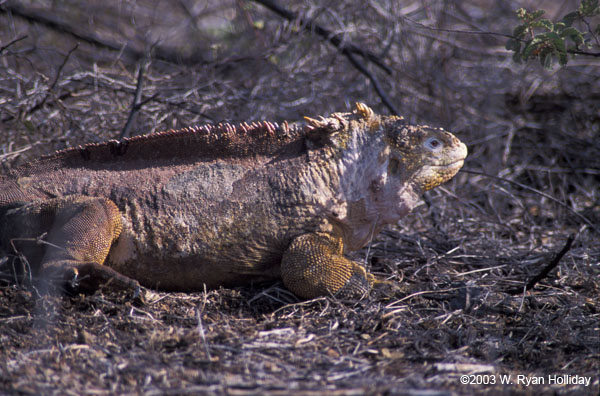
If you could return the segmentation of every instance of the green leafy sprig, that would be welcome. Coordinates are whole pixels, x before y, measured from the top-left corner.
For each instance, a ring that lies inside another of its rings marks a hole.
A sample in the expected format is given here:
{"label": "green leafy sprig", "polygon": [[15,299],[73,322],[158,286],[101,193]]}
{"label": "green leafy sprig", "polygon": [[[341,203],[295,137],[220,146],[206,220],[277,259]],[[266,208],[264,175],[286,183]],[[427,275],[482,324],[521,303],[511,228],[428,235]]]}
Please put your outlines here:
{"label": "green leafy sprig", "polygon": [[[600,15],[600,9],[599,0],[582,0],[578,9],[566,15],[557,23],[541,17],[546,13],[542,10],[529,12],[522,7],[515,12],[522,23],[514,29],[513,36],[506,44],[506,49],[514,51],[513,60],[518,63],[537,58],[545,68],[551,68],[555,58],[562,67],[568,63],[568,53],[584,55],[590,54],[581,50],[585,47],[589,48],[592,46],[591,39],[595,40],[595,44],[600,47],[600,42],[597,37],[600,33],[600,24],[593,30],[586,19]],[[582,32],[574,26],[574,22],[581,22],[588,27],[588,32]]]}

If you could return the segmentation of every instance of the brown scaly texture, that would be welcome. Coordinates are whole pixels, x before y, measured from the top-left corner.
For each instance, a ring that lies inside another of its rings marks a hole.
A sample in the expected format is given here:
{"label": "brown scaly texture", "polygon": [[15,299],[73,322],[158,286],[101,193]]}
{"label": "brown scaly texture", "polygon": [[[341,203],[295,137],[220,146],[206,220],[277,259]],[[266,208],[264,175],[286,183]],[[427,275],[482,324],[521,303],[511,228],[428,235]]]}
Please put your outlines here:
{"label": "brown scaly texture", "polygon": [[[286,149],[286,145],[298,140],[303,130],[297,126],[289,126],[287,122],[281,124],[269,122],[255,122],[233,125],[228,123],[210,124],[160,132],[150,135],[132,137],[121,140],[112,140],[102,143],[89,144],[56,152],[24,165],[9,172],[8,176],[19,177],[39,174],[70,167],[83,167],[90,168],[106,166],[108,168],[117,164],[133,167],[137,161],[146,162],[141,167],[148,167],[152,163],[158,164],[166,161],[174,165],[188,162],[207,161],[218,159],[242,159],[254,156],[265,156],[274,155],[278,150]],[[0,191],[0,206],[15,201],[15,197],[10,193],[20,195],[21,191],[18,187]],[[6,183],[10,181],[5,175],[0,177]]]}
{"label": "brown scaly texture", "polygon": [[351,113],[336,113],[318,120],[309,118],[305,127],[263,122],[233,126],[229,124],[207,125],[64,150],[13,169],[0,177],[0,255],[18,255],[45,278],[60,277],[83,289],[94,289],[107,282],[118,288],[132,288],[139,284],[160,289],[191,291],[282,278],[288,288],[303,298],[327,295],[363,297],[375,281],[361,266],[343,257],[344,251],[360,249],[386,224],[397,222],[413,208],[422,192],[448,180],[462,167],[467,148],[449,132],[425,126],[408,126],[401,117],[378,116],[362,103]]}
{"label": "brown scaly texture", "polygon": [[282,262],[282,278],[285,284],[292,290],[300,290],[299,294],[307,297],[332,294],[334,293],[338,296],[344,298],[359,298],[366,295],[373,283],[373,279],[369,277],[364,268],[358,264],[348,259],[343,256],[343,244],[341,238],[334,239],[331,235],[314,233],[302,235],[294,239],[284,254]]}

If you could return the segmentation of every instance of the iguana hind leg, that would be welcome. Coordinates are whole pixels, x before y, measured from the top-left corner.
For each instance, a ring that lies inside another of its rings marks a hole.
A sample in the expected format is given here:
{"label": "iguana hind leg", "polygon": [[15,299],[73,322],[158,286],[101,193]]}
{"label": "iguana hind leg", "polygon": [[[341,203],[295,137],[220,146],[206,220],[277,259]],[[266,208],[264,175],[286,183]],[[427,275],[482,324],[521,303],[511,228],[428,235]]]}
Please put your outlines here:
{"label": "iguana hind leg", "polygon": [[366,296],[374,282],[374,278],[359,264],[348,259],[343,256],[343,245],[341,239],[327,234],[317,233],[308,233],[294,239],[284,254],[281,265],[281,272],[283,281],[287,288],[299,296],[305,298],[312,298],[325,295],[333,295],[343,298],[361,298]]}
{"label": "iguana hind leg", "polygon": [[40,272],[45,280],[69,281],[68,285],[78,291],[92,291],[104,285],[117,289],[136,290],[139,286],[137,282],[103,265],[112,244],[120,234],[122,226],[119,212],[115,204],[110,199],[78,196],[67,197],[31,202],[7,211],[2,216],[2,228],[0,232],[3,246],[9,245],[13,250],[26,258]]}

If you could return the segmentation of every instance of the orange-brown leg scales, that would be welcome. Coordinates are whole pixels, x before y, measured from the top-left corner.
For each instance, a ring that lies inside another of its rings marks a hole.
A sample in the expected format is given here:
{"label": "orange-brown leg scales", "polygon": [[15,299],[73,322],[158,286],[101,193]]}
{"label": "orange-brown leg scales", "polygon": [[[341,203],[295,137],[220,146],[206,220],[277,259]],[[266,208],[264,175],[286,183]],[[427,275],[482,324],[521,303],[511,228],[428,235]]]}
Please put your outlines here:
{"label": "orange-brown leg scales", "polygon": [[305,298],[313,298],[326,295],[333,295],[343,298],[362,298],[367,294],[373,282],[373,277],[366,273],[363,267],[343,256],[343,246],[340,238],[335,238],[327,234],[310,233],[302,235],[294,239],[284,254],[281,266],[282,279],[287,288],[299,296]]}
{"label": "orange-brown leg scales", "polygon": [[[71,196],[29,203],[7,213],[4,220],[9,224],[20,225],[10,234],[20,243],[15,243],[16,249],[39,267],[44,278],[50,280],[69,280],[69,285],[80,291],[92,291],[104,285],[118,289],[134,289],[138,287],[137,282],[103,265],[112,244],[118,237],[122,229],[121,218],[116,205],[108,199],[79,196]],[[26,240],[45,235],[40,243]]]}

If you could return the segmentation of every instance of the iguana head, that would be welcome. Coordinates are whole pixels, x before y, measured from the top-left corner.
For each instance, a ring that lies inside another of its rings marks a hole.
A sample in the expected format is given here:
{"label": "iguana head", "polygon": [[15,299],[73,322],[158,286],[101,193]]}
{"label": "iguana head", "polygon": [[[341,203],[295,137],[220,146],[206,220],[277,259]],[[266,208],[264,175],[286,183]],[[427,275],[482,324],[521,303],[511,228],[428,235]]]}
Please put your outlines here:
{"label": "iguana head", "polygon": [[384,123],[384,140],[389,148],[388,176],[399,178],[402,182],[409,183],[422,192],[432,189],[449,180],[460,170],[467,155],[467,147],[453,135],[440,128],[434,128],[427,126],[420,126],[408,125],[402,120],[396,120],[389,118]]}
{"label": "iguana head", "polygon": [[408,124],[402,117],[377,115],[366,105],[358,103],[353,113],[334,113],[330,117],[317,120],[307,118],[308,138],[318,146],[324,147],[335,164],[336,172],[340,175],[339,188],[335,204],[330,206],[335,218],[333,222],[341,225],[347,243],[360,247],[370,235],[384,224],[396,223],[415,206],[421,194],[451,179],[461,168],[467,155],[467,148],[458,138],[442,129]]}

